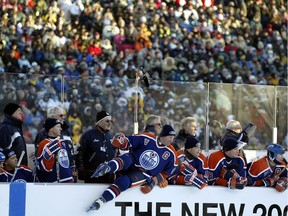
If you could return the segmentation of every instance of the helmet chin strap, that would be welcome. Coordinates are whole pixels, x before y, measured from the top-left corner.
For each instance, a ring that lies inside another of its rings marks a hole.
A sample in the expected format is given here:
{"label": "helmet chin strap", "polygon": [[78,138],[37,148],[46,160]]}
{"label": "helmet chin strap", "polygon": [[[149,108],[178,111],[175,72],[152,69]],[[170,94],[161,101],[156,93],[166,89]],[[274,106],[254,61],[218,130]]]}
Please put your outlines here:
{"label": "helmet chin strap", "polygon": [[273,161],[274,163],[278,165],[282,163],[280,162],[275,158]]}
{"label": "helmet chin strap", "polygon": [[275,159],[272,159],[270,156],[269,158],[269,163],[271,167],[275,167],[277,165],[282,164],[278,161],[277,161],[276,157]]}

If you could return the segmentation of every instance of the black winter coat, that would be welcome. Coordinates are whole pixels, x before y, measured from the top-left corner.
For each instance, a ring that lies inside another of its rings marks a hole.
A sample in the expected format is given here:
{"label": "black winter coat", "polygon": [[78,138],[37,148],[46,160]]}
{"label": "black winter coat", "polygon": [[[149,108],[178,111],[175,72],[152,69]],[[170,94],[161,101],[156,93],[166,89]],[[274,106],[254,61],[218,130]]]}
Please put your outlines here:
{"label": "black winter coat", "polygon": [[16,119],[11,116],[4,114],[1,119],[0,124],[0,140],[1,138],[0,144],[0,148],[4,149],[7,148],[14,150],[18,159],[19,159],[23,150],[25,153],[21,163],[22,164],[27,166],[28,164],[26,142],[23,135],[22,126],[22,121]]}

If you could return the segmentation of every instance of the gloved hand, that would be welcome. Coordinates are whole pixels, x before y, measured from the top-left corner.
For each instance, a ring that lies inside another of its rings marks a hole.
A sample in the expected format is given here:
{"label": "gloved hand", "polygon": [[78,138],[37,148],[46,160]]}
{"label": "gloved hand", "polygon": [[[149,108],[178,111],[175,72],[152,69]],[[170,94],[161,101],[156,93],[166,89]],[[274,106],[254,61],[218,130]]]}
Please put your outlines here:
{"label": "gloved hand", "polygon": [[48,160],[52,158],[50,157],[54,156],[52,155],[61,149],[61,144],[59,139],[56,139],[50,143],[49,144],[45,146],[44,150],[44,154],[43,155],[44,159]]}
{"label": "gloved hand", "polygon": [[237,177],[233,176],[229,181],[228,183],[228,187],[231,189],[238,189],[242,190],[247,184],[247,178],[243,177]]}
{"label": "gloved hand", "polygon": [[283,177],[281,178],[277,181],[277,182],[275,186],[275,189],[279,192],[283,192],[287,189],[288,183],[288,178]]}
{"label": "gloved hand", "polygon": [[112,144],[115,148],[121,149],[125,149],[129,146],[128,145],[129,142],[126,136],[122,133],[118,133],[113,137]]}
{"label": "gloved hand", "polygon": [[157,185],[161,188],[166,188],[164,187],[168,186],[168,181],[159,173],[158,175],[151,178],[152,181],[149,183],[145,184],[141,186],[141,191],[145,194],[149,193],[150,192],[151,192],[155,185]]}
{"label": "gloved hand", "polygon": [[152,191],[155,185],[155,183],[153,181],[149,184],[145,184],[141,186],[141,191],[145,194],[146,194]]}
{"label": "gloved hand", "polygon": [[229,170],[225,167],[222,167],[220,174],[220,177],[229,181],[229,179],[233,177],[233,176],[238,177],[239,177],[239,174],[235,171],[237,170],[231,169],[233,170]]}
{"label": "gloved hand", "polygon": [[152,181],[161,188],[163,188],[167,186],[168,186],[168,181],[159,173],[157,176],[153,177],[152,176]]}
{"label": "gloved hand", "polygon": [[185,177],[187,174],[191,174],[196,176],[197,175],[197,171],[193,166],[188,163],[182,163],[180,169],[180,171]]}
{"label": "gloved hand", "polygon": [[273,187],[275,184],[275,178],[271,177],[267,178],[263,180],[262,180],[264,184],[265,187]]}
{"label": "gloved hand", "polygon": [[188,174],[184,177],[185,185],[191,185],[195,186],[200,189],[202,189],[206,186],[208,185],[205,179],[198,175],[195,175],[195,176],[192,174]]}

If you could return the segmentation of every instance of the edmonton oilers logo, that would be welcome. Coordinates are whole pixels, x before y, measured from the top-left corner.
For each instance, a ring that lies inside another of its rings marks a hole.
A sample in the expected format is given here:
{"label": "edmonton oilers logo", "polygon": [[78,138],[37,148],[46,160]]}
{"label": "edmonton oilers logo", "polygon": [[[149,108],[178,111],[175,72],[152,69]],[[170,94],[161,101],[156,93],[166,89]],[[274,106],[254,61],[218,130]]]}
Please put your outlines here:
{"label": "edmonton oilers logo", "polygon": [[66,150],[64,149],[60,149],[58,153],[58,161],[61,166],[65,168],[68,168],[69,167],[69,163],[68,154]]}
{"label": "edmonton oilers logo", "polygon": [[159,163],[159,156],[156,151],[151,150],[147,150],[145,151],[141,154],[141,155],[139,159],[140,164],[143,168],[147,170],[151,170],[157,167]]}

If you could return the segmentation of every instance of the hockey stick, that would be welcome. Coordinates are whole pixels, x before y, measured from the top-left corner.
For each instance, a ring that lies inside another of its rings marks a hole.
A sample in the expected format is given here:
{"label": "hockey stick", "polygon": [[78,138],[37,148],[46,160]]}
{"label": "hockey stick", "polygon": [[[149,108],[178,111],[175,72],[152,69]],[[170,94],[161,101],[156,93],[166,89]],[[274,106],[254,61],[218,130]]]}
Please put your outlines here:
{"label": "hockey stick", "polygon": [[275,175],[275,179],[278,179],[283,172],[288,168],[288,165],[286,165],[279,173]]}
{"label": "hockey stick", "polygon": [[25,153],[25,151],[22,151],[22,152],[19,159],[17,164],[16,167],[16,168],[13,174],[13,177],[12,177],[10,182],[13,182],[15,178],[17,172],[21,163]]}

